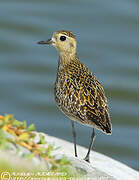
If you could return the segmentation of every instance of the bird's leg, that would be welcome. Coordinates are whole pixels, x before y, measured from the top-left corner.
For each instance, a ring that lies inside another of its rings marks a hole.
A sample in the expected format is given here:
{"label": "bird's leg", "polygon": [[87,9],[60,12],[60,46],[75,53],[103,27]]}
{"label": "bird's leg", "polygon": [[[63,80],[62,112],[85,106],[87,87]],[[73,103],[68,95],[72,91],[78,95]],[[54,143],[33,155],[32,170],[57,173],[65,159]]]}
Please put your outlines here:
{"label": "bird's leg", "polygon": [[72,126],[72,132],[74,143],[75,157],[77,157],[77,153],[76,144],[76,134],[74,126],[74,122],[75,121],[71,120]]}
{"label": "bird's leg", "polygon": [[90,162],[89,156],[90,154],[91,149],[92,149],[95,138],[95,132],[94,127],[92,132],[90,144],[88,150],[86,157],[84,159],[85,161]]}

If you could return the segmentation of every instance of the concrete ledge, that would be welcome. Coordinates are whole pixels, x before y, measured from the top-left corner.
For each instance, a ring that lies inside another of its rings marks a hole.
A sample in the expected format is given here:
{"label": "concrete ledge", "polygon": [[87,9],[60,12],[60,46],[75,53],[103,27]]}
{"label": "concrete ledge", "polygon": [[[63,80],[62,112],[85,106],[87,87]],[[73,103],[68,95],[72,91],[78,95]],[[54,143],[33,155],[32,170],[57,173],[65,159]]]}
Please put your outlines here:
{"label": "concrete ledge", "polygon": [[[90,164],[82,160],[85,156],[87,152],[87,149],[83,147],[78,145],[77,147],[78,149],[78,154],[79,158],[74,158],[74,151],[73,144],[64,140],[41,133],[45,136],[47,142],[54,144],[59,147],[62,147],[59,149],[55,150],[54,154],[58,154],[60,155],[64,154],[72,160],[74,167],[75,165],[78,169],[80,167],[88,172],[88,176],[91,176],[94,180],[115,180],[113,179],[120,180],[139,180],[139,172],[117,161],[102,154],[98,153],[94,151],[91,151],[90,158],[91,163]],[[37,142],[37,138],[36,136],[36,140]],[[93,178],[94,176],[96,179]]]}
{"label": "concrete ledge", "polygon": [[[70,160],[71,160],[72,164],[69,168],[70,168],[70,171],[73,176],[72,180],[76,179],[87,180],[139,180],[139,172],[123,164],[104,155],[96,152],[95,151],[91,151],[90,155],[90,159],[91,163],[87,163],[87,162],[83,160],[87,152],[87,149],[81,146],[77,145],[78,156],[80,157],[76,158],[74,156],[74,150],[73,143],[68,142],[64,140],[54,137],[48,135],[43,133],[35,132],[33,131],[36,135],[31,141],[38,143],[39,143],[41,139],[40,138],[42,134],[46,142],[47,143],[41,144],[41,146],[47,148],[49,144],[55,145],[52,147],[60,147],[58,148],[54,148],[52,152],[51,151],[51,155],[55,155],[56,159],[60,159],[60,157],[64,155]],[[21,166],[23,162],[23,167],[29,167],[25,165],[27,163],[31,169],[33,169],[40,166],[42,171],[43,170],[48,170],[49,172],[50,163],[46,161],[38,156],[34,156],[32,160],[29,163],[24,160],[22,154],[28,154],[32,153],[26,148],[22,146],[21,145],[20,150],[17,155],[17,148],[19,147],[14,144],[10,143],[10,147],[9,151],[1,153],[0,154],[0,158],[7,161],[7,162],[11,164],[11,167],[18,164],[18,162],[20,162]],[[7,137],[13,137],[11,134],[7,133]]]}
{"label": "concrete ledge", "polygon": [[[82,175],[83,176],[79,178],[81,179],[92,180],[116,180],[115,178],[98,169],[94,167],[85,161],[81,159],[73,157],[71,157],[67,158],[70,159],[72,163],[72,165],[71,172],[76,170],[76,174],[77,173]],[[75,172],[71,173],[74,174],[75,174]]]}

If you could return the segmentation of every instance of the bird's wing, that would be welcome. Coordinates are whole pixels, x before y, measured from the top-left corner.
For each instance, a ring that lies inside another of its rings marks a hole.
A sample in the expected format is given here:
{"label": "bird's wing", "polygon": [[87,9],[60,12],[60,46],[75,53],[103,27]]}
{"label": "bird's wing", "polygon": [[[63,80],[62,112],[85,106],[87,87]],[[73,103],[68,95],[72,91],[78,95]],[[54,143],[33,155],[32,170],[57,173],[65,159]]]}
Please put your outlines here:
{"label": "bird's wing", "polygon": [[63,104],[61,107],[62,111],[72,119],[74,119],[80,122],[80,123],[95,127],[96,128],[102,131],[107,134],[110,134],[112,129],[109,115],[108,110],[107,101],[103,88],[95,76],[90,72],[86,66],[80,63],[79,66],[77,63],[74,67],[72,66],[68,67],[68,69],[65,76],[64,81],[62,84],[63,90],[62,89],[63,97]]}
{"label": "bird's wing", "polygon": [[[112,130],[112,128],[110,118],[108,111],[108,109],[107,100],[105,95],[104,90],[100,83],[95,76],[92,75],[93,83],[90,83],[90,88],[91,88],[89,96],[92,101],[90,102],[89,100],[87,104],[88,110],[86,114],[87,118],[93,121],[97,125],[98,129],[100,129],[104,132],[108,134],[110,134]],[[91,103],[92,105],[90,108]]]}
{"label": "bird's wing", "polygon": [[78,117],[79,115],[81,119],[86,121],[89,125],[93,125],[96,128],[103,131],[104,133],[109,134],[110,134],[112,130],[110,118],[108,111],[107,98],[106,100],[105,94],[103,88],[97,79],[91,72],[87,72],[87,74],[85,75],[81,74],[79,83],[80,87],[78,91],[78,96],[76,103],[76,107],[77,105],[79,110],[78,113]]}

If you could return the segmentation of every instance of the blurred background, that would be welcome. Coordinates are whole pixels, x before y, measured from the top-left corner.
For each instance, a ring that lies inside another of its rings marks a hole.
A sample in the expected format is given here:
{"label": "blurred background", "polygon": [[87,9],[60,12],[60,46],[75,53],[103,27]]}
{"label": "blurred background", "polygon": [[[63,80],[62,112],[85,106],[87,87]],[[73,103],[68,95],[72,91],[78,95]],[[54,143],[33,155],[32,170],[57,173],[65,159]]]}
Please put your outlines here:
{"label": "blurred background", "polygon": [[[138,170],[139,170],[139,1],[135,0],[119,0],[115,1],[107,0],[103,1],[97,0],[72,0],[68,1],[62,0],[21,0],[1,0],[0,3],[0,115],[7,113],[14,114],[15,118],[21,120],[27,120],[28,124],[34,123],[38,130],[72,142],[71,124],[68,118],[60,112],[55,103],[53,92],[53,87],[56,77],[58,54],[54,48],[46,46],[40,46],[35,43],[41,40],[48,40],[54,31],[63,29],[72,30],[75,34],[78,41],[78,53],[80,60],[88,66],[91,71],[93,71],[104,87],[108,98],[113,128],[113,135],[107,136],[98,131],[94,147],[96,151],[100,152],[124,163]],[[88,147],[91,132],[91,128],[76,124],[77,138],[78,144]]]}

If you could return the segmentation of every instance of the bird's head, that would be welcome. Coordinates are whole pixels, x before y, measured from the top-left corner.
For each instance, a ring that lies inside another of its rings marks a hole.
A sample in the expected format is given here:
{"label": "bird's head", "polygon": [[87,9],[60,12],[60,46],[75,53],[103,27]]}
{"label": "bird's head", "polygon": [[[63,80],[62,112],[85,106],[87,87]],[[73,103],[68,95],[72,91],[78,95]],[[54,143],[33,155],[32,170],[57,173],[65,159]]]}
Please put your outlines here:
{"label": "bird's head", "polygon": [[59,31],[55,31],[57,32],[53,33],[52,38],[47,40],[48,41],[41,41],[37,43],[40,44],[46,44],[53,45],[57,49],[59,53],[64,53],[75,54],[76,52],[76,39],[74,35],[71,31],[61,30]]}

